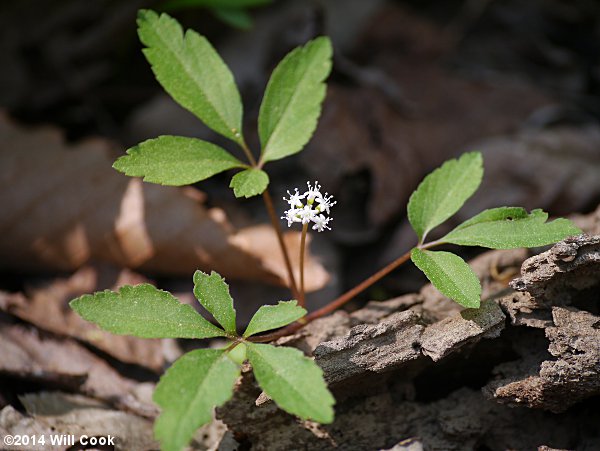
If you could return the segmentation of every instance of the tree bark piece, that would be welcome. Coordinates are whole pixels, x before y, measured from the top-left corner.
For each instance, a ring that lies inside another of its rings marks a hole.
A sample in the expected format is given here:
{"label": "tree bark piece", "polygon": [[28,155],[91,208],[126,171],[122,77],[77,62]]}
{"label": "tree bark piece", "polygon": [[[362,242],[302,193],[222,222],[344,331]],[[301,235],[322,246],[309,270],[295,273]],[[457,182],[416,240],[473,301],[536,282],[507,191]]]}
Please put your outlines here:
{"label": "tree bark piece", "polygon": [[600,279],[600,236],[579,235],[565,240],[558,243],[549,250],[525,261],[521,269],[521,277],[511,282],[511,286],[516,290],[529,292],[533,298],[540,302],[553,305],[563,305],[573,302],[577,293],[597,284]]}
{"label": "tree bark piece", "polygon": [[556,360],[545,360],[540,365],[536,362],[524,371],[530,372],[532,368],[540,368],[539,373],[516,379],[509,369],[523,371],[519,366],[505,367],[509,371],[502,380],[491,383],[486,389],[493,398],[500,402],[512,405],[524,405],[528,407],[545,409],[557,413],[562,412],[583,399],[600,394],[600,328],[600,317],[589,313],[570,308],[553,307],[552,314],[554,325],[545,329],[546,337],[550,340],[549,351]]}
{"label": "tree bark piece", "polygon": [[526,260],[522,265],[521,276],[510,283],[518,292],[500,299],[500,304],[510,317],[513,325],[542,328],[549,343],[547,348],[550,355],[540,360],[527,358],[533,354],[525,352],[519,365],[502,365],[496,369],[502,378],[491,382],[485,388],[486,393],[499,402],[549,410],[553,412],[562,412],[583,399],[600,394],[600,316],[584,310],[580,310],[568,305],[594,309],[595,292],[600,286],[600,236],[579,235],[558,243],[549,250]]}
{"label": "tree bark piece", "polygon": [[363,377],[371,372],[378,373],[391,371],[406,363],[421,357],[420,346],[420,339],[424,329],[423,325],[419,324],[419,318],[417,314],[408,310],[403,312],[396,313],[386,320],[376,325],[361,325],[353,327],[347,336],[336,340],[322,343],[315,349],[314,353],[316,362],[323,368],[327,382],[332,385],[358,377]]}
{"label": "tree bark piece", "polygon": [[428,326],[425,330],[421,340],[422,352],[434,361],[438,361],[464,346],[475,343],[484,338],[496,338],[504,328],[505,315],[494,301],[488,300],[481,303],[480,309],[467,309],[455,315]]}
{"label": "tree bark piece", "polygon": [[[489,251],[471,262],[483,283],[487,298],[479,310],[448,308],[449,303],[427,286],[418,293],[378,303],[369,303],[365,308],[351,314],[340,312],[312,323],[288,342],[310,352],[315,342],[324,337],[328,340],[317,344],[314,353],[316,362],[321,365],[337,400],[335,423],[325,426],[299,421],[277,409],[273,402],[255,403],[260,392],[250,372],[244,377],[232,401],[219,409],[219,414],[237,438],[255,450],[304,449],[326,450],[335,446],[345,450],[386,449],[462,450],[484,447],[494,450],[511,449],[534,449],[542,445],[557,449],[597,449],[600,445],[596,424],[600,419],[597,410],[578,401],[600,393],[599,315],[580,309],[584,306],[594,307],[592,300],[600,283],[600,262],[595,258],[600,237],[578,237],[565,240],[539,256],[532,257],[524,263],[521,277],[531,291],[507,293],[505,272],[521,264],[527,251]],[[493,348],[505,348],[506,352],[486,353],[480,341],[491,338]],[[466,389],[468,373],[477,374],[479,390]],[[506,404],[537,408],[513,409]],[[453,385],[461,388],[445,392],[445,387]]]}

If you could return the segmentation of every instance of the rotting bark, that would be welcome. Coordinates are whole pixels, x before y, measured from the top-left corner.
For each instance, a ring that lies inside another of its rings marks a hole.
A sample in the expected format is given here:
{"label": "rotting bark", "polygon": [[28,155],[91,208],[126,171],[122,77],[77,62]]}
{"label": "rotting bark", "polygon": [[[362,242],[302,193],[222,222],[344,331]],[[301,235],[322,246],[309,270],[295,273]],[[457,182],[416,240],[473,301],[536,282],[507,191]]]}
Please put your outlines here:
{"label": "rotting bark", "polygon": [[[499,402],[549,410],[553,412],[562,412],[583,399],[600,394],[600,332],[598,328],[600,317],[581,311],[559,307],[552,307],[552,314],[554,325],[546,328],[545,333],[550,342],[549,351],[556,360],[545,360],[540,364],[534,361],[522,368],[504,364],[505,378],[489,384],[486,391]],[[539,374],[530,374],[534,368],[540,368]],[[515,368],[522,378],[514,377]]]}
{"label": "rotting bark", "polygon": [[593,236],[582,235],[575,237],[569,238],[557,244],[550,250],[529,259],[524,262],[521,269],[521,277],[511,282],[511,286],[518,291],[527,291],[534,299],[549,305],[565,305],[573,303],[575,297],[585,290],[598,284],[600,277],[600,236]]}
{"label": "rotting bark", "polygon": [[501,378],[490,383],[484,391],[499,402],[549,410],[553,412],[562,412],[583,399],[600,394],[600,316],[572,307],[560,307],[573,304],[597,310],[598,289],[600,285],[600,236],[580,236],[563,240],[548,251],[526,260],[522,266],[522,276],[510,283],[519,292],[501,299],[500,303],[515,325],[542,328],[549,342],[548,351],[552,358],[541,362],[530,361],[528,365],[502,365],[497,371]]}
{"label": "rotting bark", "polygon": [[370,372],[379,373],[391,371],[421,357],[421,342],[424,326],[419,324],[420,320],[418,315],[412,311],[408,310],[393,315],[388,319],[376,325],[360,325],[353,327],[347,335],[338,339],[322,343],[314,351],[315,360],[324,371],[327,382],[331,386],[350,380],[354,377],[365,377]]}
{"label": "rotting bark", "polygon": [[[511,284],[521,292],[509,292],[506,276],[527,257],[526,251],[489,251],[471,262],[482,281],[487,299],[479,310],[459,310],[427,286],[419,293],[381,302],[372,302],[352,315],[343,312],[315,321],[297,334],[278,342],[296,346],[315,356],[336,396],[336,421],[331,425],[321,426],[297,420],[281,411],[270,401],[264,402],[250,372],[245,374],[232,401],[217,411],[235,437],[255,450],[300,449],[338,449],[458,450],[482,447],[493,450],[514,449],[600,449],[600,432],[596,430],[600,414],[592,401],[580,403],[585,399],[600,393],[600,318],[593,312],[583,311],[584,305],[593,310],[600,283],[599,237],[583,236],[562,241],[548,251],[523,262],[521,278]],[[425,387],[448,384],[448,379],[474,369],[483,382],[475,388],[450,388],[436,398],[423,393],[424,385],[417,382],[426,372],[429,378]],[[494,347],[512,349],[510,356],[491,356],[478,350],[482,339]],[[503,404],[540,408],[513,409]]]}

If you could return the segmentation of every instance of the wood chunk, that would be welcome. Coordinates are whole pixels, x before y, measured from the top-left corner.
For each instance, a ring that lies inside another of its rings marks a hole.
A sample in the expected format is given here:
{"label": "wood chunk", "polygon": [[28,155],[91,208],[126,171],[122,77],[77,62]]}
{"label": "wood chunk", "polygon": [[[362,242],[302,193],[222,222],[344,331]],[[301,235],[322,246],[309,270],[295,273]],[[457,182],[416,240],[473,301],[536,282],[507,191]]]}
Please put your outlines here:
{"label": "wood chunk", "polygon": [[333,384],[358,376],[363,376],[371,372],[378,373],[391,371],[408,362],[415,360],[421,356],[420,347],[420,338],[425,326],[419,324],[419,316],[412,311],[408,310],[396,314],[376,325],[361,325],[353,327],[347,336],[336,340],[322,343],[316,348],[314,353],[316,362],[323,368],[327,382]]}
{"label": "wood chunk", "polygon": [[475,343],[484,338],[497,338],[504,327],[505,316],[495,302],[488,300],[482,302],[480,309],[467,309],[453,316],[428,326],[425,330],[422,337],[422,353],[437,361],[466,345]]}
{"label": "wood chunk", "polygon": [[576,293],[598,284],[600,280],[600,236],[581,235],[568,238],[556,244],[549,250],[527,260],[523,264],[521,270],[521,277],[512,281],[511,286],[518,291],[527,291],[539,302],[543,302],[550,305],[563,305],[571,303]]}
{"label": "wood chunk", "polygon": [[[552,307],[552,315],[554,325],[546,328],[546,337],[550,340],[549,351],[556,359],[543,361],[540,366],[538,362],[533,361],[531,367],[523,369],[519,366],[512,367],[522,374],[508,374],[504,379],[494,382],[488,386],[489,393],[500,402],[513,405],[524,405],[528,407],[549,410],[556,413],[562,412],[581,400],[600,393],[600,317],[571,308]],[[534,375],[522,376],[523,372]]]}
{"label": "wood chunk", "polygon": [[499,304],[505,313],[509,316],[512,325],[519,326],[525,326],[543,329],[552,325],[551,311],[542,304],[533,299],[528,292],[515,292],[503,297],[498,300]]}

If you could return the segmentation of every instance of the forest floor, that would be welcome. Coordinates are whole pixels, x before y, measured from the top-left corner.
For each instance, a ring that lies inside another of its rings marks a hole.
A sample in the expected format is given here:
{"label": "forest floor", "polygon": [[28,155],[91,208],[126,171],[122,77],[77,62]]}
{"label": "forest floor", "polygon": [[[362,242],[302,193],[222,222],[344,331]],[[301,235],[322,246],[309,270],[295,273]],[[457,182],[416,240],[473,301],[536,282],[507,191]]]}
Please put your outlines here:
{"label": "forest floor", "polygon": [[[480,310],[464,310],[438,293],[408,264],[359,296],[343,310],[311,323],[297,334],[280,340],[315,357],[337,399],[335,423],[325,426],[299,421],[277,409],[259,390],[250,372],[244,372],[232,401],[217,410],[215,421],[197,432],[192,449],[251,450],[327,449],[358,450],[600,450],[600,35],[600,6],[592,1],[568,3],[551,0],[491,2],[340,1],[310,2],[287,0],[253,11],[254,25],[249,31],[232,30],[199,8],[172,14],[209,37],[229,65],[243,94],[246,122],[256,121],[262,92],[275,62],[290,49],[321,33],[331,35],[335,48],[334,69],[318,130],[302,154],[273,165],[270,185],[279,210],[286,190],[316,179],[337,197],[333,232],[312,237],[307,265],[308,309],[319,308],[413,246],[415,239],[406,219],[406,201],[421,179],[440,163],[467,150],[480,150],[484,156],[485,174],[480,190],[451,221],[457,223],[486,208],[512,204],[572,218],[587,235],[543,249],[499,251],[461,250],[483,283],[484,301]],[[228,279],[242,324],[262,304],[289,298],[284,266],[260,199],[235,202],[225,174],[187,189],[161,187],[126,178],[110,167],[127,146],[165,133],[219,140],[161,91],[141,53],[135,33],[135,10],[157,5],[142,1],[24,1],[0,5],[4,65],[0,82],[0,435],[66,434],[119,437],[115,450],[157,449],[151,425],[158,412],[150,397],[160,375],[183,351],[200,346],[221,346],[221,341],[145,340],[105,333],[79,318],[68,308],[68,301],[84,293],[149,281],[193,306],[192,275],[196,269],[216,270]],[[296,256],[300,235],[290,231],[285,237]],[[25,449],[85,449],[81,446],[44,446]]]}

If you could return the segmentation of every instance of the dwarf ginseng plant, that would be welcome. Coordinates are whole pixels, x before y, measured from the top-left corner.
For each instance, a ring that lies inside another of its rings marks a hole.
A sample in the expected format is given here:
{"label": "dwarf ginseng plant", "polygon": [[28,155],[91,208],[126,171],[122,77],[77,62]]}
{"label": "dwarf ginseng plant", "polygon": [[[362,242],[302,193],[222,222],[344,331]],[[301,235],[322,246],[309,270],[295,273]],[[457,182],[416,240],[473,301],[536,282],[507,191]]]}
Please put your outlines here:
{"label": "dwarf ginseng plant", "polygon": [[200,315],[189,305],[182,304],[173,296],[148,284],[122,287],[118,292],[106,291],[84,296],[71,301],[70,305],[79,315],[112,333],[138,336],[144,338],[201,338],[223,337],[230,340],[230,344],[222,349],[200,349],[189,352],[177,360],[162,377],[152,397],[161,409],[161,414],[155,424],[155,434],[163,450],[180,450],[189,442],[196,428],[211,421],[213,407],[221,405],[231,398],[234,384],[240,375],[241,364],[248,358],[260,386],[281,408],[304,419],[310,419],[323,423],[330,423],[333,419],[334,398],[328,390],[320,368],[298,349],[249,342],[253,335],[289,324],[303,317],[307,312],[294,301],[280,302],[276,305],[260,307],[241,336],[237,334],[235,309],[227,285],[217,273],[206,274],[199,271],[194,274],[194,293],[201,304],[216,320],[221,327],[215,326]]}
{"label": "dwarf ginseng plant", "polygon": [[140,11],[138,20],[140,40],[146,45],[144,52],[159,82],[175,101],[194,114],[209,127],[237,145],[246,157],[246,163],[219,146],[199,139],[175,136],[163,136],[138,144],[116,161],[114,167],[127,175],[142,177],[148,182],[177,186],[195,183],[227,170],[239,169],[229,183],[236,197],[249,197],[262,194],[282,251],[294,300],[260,307],[241,336],[237,333],[235,312],[228,288],[219,274],[196,272],[194,294],[220,327],[206,320],[190,306],[182,304],[169,293],[147,284],[123,287],[117,292],[106,291],[74,299],[70,305],[78,314],[109,332],[148,338],[227,338],[230,344],[221,349],[200,349],[185,354],[172,365],[158,383],[153,399],[162,409],[155,425],[155,434],[164,450],[180,450],[187,444],[198,427],[210,421],[212,409],[230,399],[243,362],[249,360],[259,385],[282,409],[301,418],[324,423],[332,422],[334,400],[325,383],[321,369],[311,360],[295,349],[264,344],[296,331],[311,321],[333,311],[410,259],[441,292],[465,307],[476,308],[480,306],[481,288],[479,280],[467,263],[454,253],[429,250],[444,243],[502,249],[547,245],[581,232],[569,221],[563,218],[546,223],[548,215],[540,210],[528,212],[518,207],[503,207],[486,210],[463,223],[440,239],[427,241],[428,233],[455,214],[479,186],[483,175],[482,156],[475,152],[447,162],[426,177],[411,196],[408,206],[408,218],[419,239],[415,247],[324,307],[308,314],[304,307],[304,248],[309,227],[319,232],[329,229],[330,210],[336,202],[315,181],[303,194],[296,189],[286,200],[289,206],[283,217],[289,225],[302,224],[300,264],[300,288],[297,287],[277,215],[268,191],[269,178],[264,169],[265,164],[300,152],[314,132],[325,94],[325,80],[330,72],[332,51],[329,39],[320,37],[289,53],[276,67],[266,88],[258,119],[258,131],[261,147],[260,157],[255,158],[245,141],[242,130],[242,102],[231,72],[207,40],[192,30],[185,33],[177,22],[166,14],[159,15],[151,11]]}

